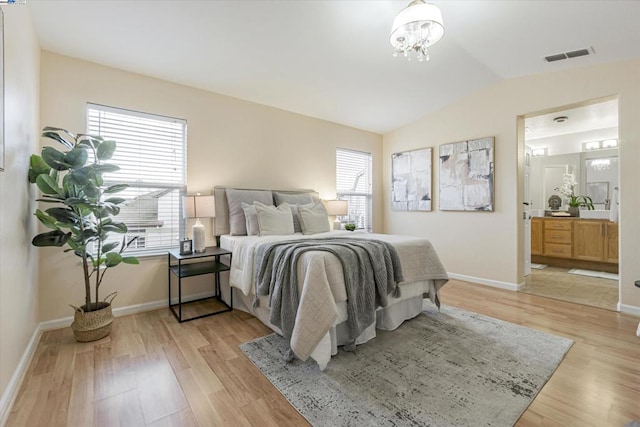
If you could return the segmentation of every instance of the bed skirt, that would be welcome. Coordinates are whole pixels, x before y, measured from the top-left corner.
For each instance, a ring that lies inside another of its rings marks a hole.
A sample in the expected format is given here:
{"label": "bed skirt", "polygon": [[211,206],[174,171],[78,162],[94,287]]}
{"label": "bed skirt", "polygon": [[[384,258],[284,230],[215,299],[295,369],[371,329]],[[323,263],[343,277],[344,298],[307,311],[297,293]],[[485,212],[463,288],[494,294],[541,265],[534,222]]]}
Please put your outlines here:
{"label": "bed skirt", "polygon": [[[387,307],[378,309],[376,313],[376,321],[366,328],[356,340],[356,345],[362,344],[376,337],[376,329],[387,330],[395,330],[406,320],[413,318],[421,313],[424,296],[421,292],[419,295],[405,297],[394,301]],[[338,352],[338,347],[349,343],[348,326],[345,320],[333,326],[310,355],[318,364],[321,370],[325,368],[331,357]],[[239,289],[234,289],[234,308],[250,313],[256,317],[275,332],[281,335],[281,331],[269,322],[269,312],[266,297],[255,310],[252,309],[253,295],[245,296]],[[425,286],[420,281],[415,284],[406,285],[402,288],[409,286],[411,289],[402,289],[405,292],[416,293]],[[339,316],[340,320],[346,318],[346,302],[341,302],[337,304],[339,313],[344,313],[345,317]]]}

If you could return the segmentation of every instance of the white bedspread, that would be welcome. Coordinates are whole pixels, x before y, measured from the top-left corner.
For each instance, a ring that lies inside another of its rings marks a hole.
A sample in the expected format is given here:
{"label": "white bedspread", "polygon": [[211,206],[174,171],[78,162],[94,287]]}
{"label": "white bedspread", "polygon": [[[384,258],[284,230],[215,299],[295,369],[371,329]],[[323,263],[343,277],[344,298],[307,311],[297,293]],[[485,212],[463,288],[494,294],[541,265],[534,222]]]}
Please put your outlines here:
{"label": "white bedspread", "polygon": [[[256,249],[261,243],[284,240],[333,237],[344,237],[381,240],[392,244],[396,249],[401,261],[404,279],[400,285],[401,295],[399,299],[390,298],[389,305],[404,299],[428,292],[433,301],[438,290],[449,279],[429,240],[406,236],[376,234],[341,231],[331,232],[305,236],[300,234],[283,236],[250,236],[222,238],[221,245],[233,253],[230,275],[230,285],[242,291],[244,295],[253,295],[255,291],[254,276],[254,265]],[[339,304],[347,299],[341,262],[331,253],[314,251],[303,254],[297,266],[300,302],[290,345],[297,357],[304,361],[310,356],[322,341],[326,341],[330,328],[346,320],[346,310],[339,310]],[[322,369],[328,360],[318,360]],[[404,286],[414,284],[419,286]]]}

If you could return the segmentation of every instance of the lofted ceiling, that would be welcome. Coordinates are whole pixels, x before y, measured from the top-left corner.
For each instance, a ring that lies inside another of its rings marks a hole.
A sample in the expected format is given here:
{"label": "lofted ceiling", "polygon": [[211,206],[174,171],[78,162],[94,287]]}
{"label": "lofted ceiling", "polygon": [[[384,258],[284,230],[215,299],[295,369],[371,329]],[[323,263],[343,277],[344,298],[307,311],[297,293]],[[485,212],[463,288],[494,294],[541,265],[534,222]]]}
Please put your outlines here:
{"label": "lofted ceiling", "polygon": [[[640,57],[640,1],[565,0],[561,1],[445,0],[432,2],[441,8],[445,27],[444,38],[430,49],[431,59],[428,63],[408,62],[402,57],[393,58],[388,39],[390,27],[395,14],[407,5],[409,1],[303,1],[247,0],[221,1],[29,0],[26,6],[31,10],[40,45],[45,50],[222,94],[378,133],[384,133],[405,125],[468,95],[503,79]],[[550,63],[543,60],[544,56],[592,47],[596,54]]]}

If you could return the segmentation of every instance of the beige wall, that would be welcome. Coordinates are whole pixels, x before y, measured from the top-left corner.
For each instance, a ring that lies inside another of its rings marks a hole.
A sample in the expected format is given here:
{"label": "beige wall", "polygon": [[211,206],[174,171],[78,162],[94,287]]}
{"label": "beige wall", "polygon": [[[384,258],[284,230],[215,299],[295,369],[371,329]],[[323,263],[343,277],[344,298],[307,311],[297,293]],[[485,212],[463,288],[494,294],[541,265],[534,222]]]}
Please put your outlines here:
{"label": "beige wall", "polygon": [[25,6],[5,6],[1,8],[4,14],[5,132],[5,171],[0,173],[0,394],[3,398],[0,407],[0,412],[4,411],[9,387],[13,375],[38,324],[37,251],[30,245],[31,235],[36,228],[32,211],[35,206],[27,178],[29,155],[37,149],[39,124],[38,115],[39,49],[30,16]]}
{"label": "beige wall", "polygon": [[[188,125],[188,192],[209,192],[215,184],[267,188],[314,188],[325,198],[335,198],[335,148],[342,147],[372,152],[374,161],[374,229],[382,230],[381,159],[382,136],[252,103],[50,53],[43,51],[41,71],[41,124],[62,127],[74,131],[85,131],[85,103],[90,102],[187,119]],[[72,315],[68,303],[82,303],[83,291],[78,261],[71,255],[45,247],[42,251],[40,283],[40,320],[45,321]],[[101,289],[102,296],[114,290],[120,292],[114,306],[121,307],[166,299],[167,288],[166,257],[145,258],[140,266],[122,266],[109,272]],[[211,240],[211,222],[206,225]]]}
{"label": "beige wall", "polygon": [[[613,95],[619,97],[619,124],[621,184],[620,188],[621,210],[621,302],[627,311],[640,310],[640,289],[634,287],[633,282],[640,279],[640,244],[640,222],[637,217],[640,210],[640,194],[637,190],[640,174],[637,167],[640,163],[640,60],[625,62],[533,76],[504,81],[470,96],[412,124],[385,135],[383,141],[384,177],[384,230],[389,233],[416,234],[429,238],[441,256],[446,268],[450,272],[500,284],[515,285],[522,282],[522,249],[519,243],[522,239],[522,142],[518,143],[517,116]],[[438,145],[484,136],[495,136],[495,213],[438,212]],[[433,167],[434,211],[429,213],[403,212],[391,211],[389,198],[391,177],[390,160],[392,153],[423,147],[434,147]]]}

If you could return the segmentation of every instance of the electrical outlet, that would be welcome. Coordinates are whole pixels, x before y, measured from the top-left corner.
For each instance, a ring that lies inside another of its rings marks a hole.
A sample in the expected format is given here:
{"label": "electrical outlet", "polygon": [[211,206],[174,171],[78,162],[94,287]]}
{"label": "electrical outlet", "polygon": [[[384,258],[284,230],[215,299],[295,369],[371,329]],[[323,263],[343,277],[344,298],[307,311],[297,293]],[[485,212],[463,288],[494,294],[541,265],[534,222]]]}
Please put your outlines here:
{"label": "electrical outlet", "polygon": [[640,337],[640,324],[639,322],[638,327],[636,333],[637,336]]}

